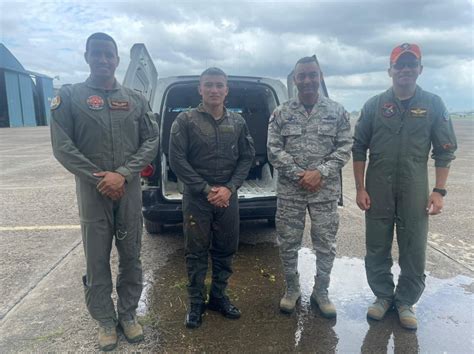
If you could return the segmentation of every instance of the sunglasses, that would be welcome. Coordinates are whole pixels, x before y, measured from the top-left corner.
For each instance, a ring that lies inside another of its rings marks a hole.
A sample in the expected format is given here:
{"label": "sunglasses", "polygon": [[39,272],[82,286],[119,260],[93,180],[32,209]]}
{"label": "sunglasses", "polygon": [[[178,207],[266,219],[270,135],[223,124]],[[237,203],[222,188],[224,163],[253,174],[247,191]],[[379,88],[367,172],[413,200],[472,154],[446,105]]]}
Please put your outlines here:
{"label": "sunglasses", "polygon": [[419,64],[419,61],[399,61],[401,62],[396,62],[396,63],[392,65],[392,67],[398,70],[402,70],[405,66],[411,69],[417,68]]}

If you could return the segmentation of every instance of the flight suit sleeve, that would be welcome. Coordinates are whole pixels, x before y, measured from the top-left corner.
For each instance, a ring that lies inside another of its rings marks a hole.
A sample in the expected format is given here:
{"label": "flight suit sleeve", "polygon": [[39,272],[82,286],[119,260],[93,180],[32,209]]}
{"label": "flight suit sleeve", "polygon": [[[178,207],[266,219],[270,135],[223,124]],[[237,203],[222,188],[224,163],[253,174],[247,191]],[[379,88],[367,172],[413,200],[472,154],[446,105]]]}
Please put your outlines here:
{"label": "flight suit sleeve", "polygon": [[367,102],[364,106],[362,110],[359,118],[355,126],[353,138],[352,155],[353,161],[367,161],[367,150],[368,150],[372,135],[372,124],[373,116],[375,113],[375,109],[372,102]]}
{"label": "flight suit sleeve", "polygon": [[171,129],[169,151],[169,163],[172,170],[177,176],[187,187],[194,194],[198,194],[203,193],[207,195],[210,191],[211,187],[202,176],[198,174],[190,164],[187,157],[189,146],[188,134],[185,119],[185,113],[181,113],[175,120],[172,125]]}
{"label": "flight suit sleeve", "polygon": [[158,151],[159,141],[159,129],[153,113],[150,108],[148,103],[144,97],[141,97],[142,113],[139,122],[140,145],[136,153],[131,156],[127,160],[123,166],[118,167],[115,171],[125,177],[126,181],[129,182],[145,168],[155,157]]}
{"label": "flight suit sleeve", "polygon": [[341,105],[337,120],[337,131],[334,143],[334,151],[324,158],[324,162],[315,168],[320,172],[322,176],[328,177],[337,175],[342,168],[348,161],[350,158],[351,145],[352,139],[351,140],[350,118],[349,114]]}
{"label": "flight suit sleeve", "polygon": [[230,189],[232,193],[235,193],[238,188],[242,185],[244,181],[247,177],[255,155],[255,151],[254,144],[253,140],[249,132],[247,124],[243,120],[243,125],[240,133],[238,142],[239,156],[236,167],[232,176],[229,182],[224,185]]}
{"label": "flight suit sleeve", "polygon": [[278,171],[278,173],[293,181],[299,181],[298,173],[304,172],[304,169],[297,165],[292,155],[291,155],[285,151],[285,139],[281,134],[281,112],[277,107],[270,117],[268,128],[267,153],[270,162]]}
{"label": "flight suit sleeve", "polygon": [[453,125],[448,112],[443,102],[440,97],[436,96],[435,99],[435,113],[436,115],[433,123],[432,132],[432,153],[431,157],[435,160],[435,167],[440,167],[449,168],[451,161],[455,159],[454,153],[457,148],[457,140],[454,131]]}
{"label": "flight suit sleeve", "polygon": [[74,120],[71,108],[71,87],[63,87],[53,101],[51,109],[52,116],[50,124],[51,139],[53,154],[58,161],[70,172],[79,178],[95,185],[99,182],[100,178],[92,174],[102,170],[93,163],[85,156],[81,152],[74,143]]}

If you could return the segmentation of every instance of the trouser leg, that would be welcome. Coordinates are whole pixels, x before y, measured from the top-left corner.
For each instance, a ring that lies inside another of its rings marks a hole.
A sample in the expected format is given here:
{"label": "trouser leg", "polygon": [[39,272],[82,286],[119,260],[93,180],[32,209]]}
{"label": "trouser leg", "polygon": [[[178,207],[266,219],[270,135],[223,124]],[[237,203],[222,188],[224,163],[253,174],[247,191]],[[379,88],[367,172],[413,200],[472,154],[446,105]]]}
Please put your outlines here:
{"label": "trouser leg", "polygon": [[103,197],[97,190],[95,186],[89,183],[76,178],[76,190],[81,227],[83,244],[86,262],[86,274],[83,278],[86,305],[92,318],[96,320],[105,326],[114,326],[117,321],[114,304],[111,297],[112,289],[112,282],[110,264],[110,255],[113,237],[113,206],[111,200]]}
{"label": "trouser leg", "polygon": [[239,227],[240,223],[238,201],[237,194],[235,193],[230,197],[228,208],[215,208],[214,219],[211,225],[212,238],[210,251],[212,263],[212,283],[210,293],[211,297],[218,298],[225,296],[225,290],[232,272],[232,265],[233,257],[238,248],[239,236]]}
{"label": "trouser leg", "polygon": [[425,273],[424,275],[425,266],[427,241],[428,225],[428,216],[406,222],[402,219],[399,224],[397,222],[397,239],[399,250],[399,263],[401,271],[395,293],[395,303],[412,306],[420,299],[425,287]]}
{"label": "trouser leg", "polygon": [[86,305],[91,316],[100,323],[105,326],[113,326],[117,322],[114,304],[111,297],[112,289],[112,282],[110,266],[110,254],[112,245],[113,233],[112,229],[106,220],[94,222],[81,222],[83,243],[86,260],[86,274],[83,278]]}
{"label": "trouser leg", "polygon": [[336,237],[339,225],[339,216],[337,210],[337,201],[324,203],[313,203],[309,204],[309,212],[311,220],[311,237],[314,249],[316,253],[316,267],[317,271],[316,275],[314,288],[318,291],[327,291],[330,281],[330,276],[336,254]]}
{"label": "trouser leg", "polygon": [[187,291],[190,303],[203,304],[206,298],[205,280],[208,266],[208,256],[211,234],[212,210],[210,203],[204,197],[185,194],[183,196],[183,230],[185,241],[185,256],[188,279]]}
{"label": "trouser leg", "polygon": [[279,198],[277,200],[276,224],[277,238],[279,245],[280,256],[285,274],[288,275],[297,273],[298,257],[298,252],[301,246],[304,229],[306,209],[307,204],[305,202]]}
{"label": "trouser leg", "polygon": [[129,320],[135,317],[135,313],[139,302],[142,290],[142,268],[140,256],[143,224],[142,220],[141,209],[140,187],[138,181],[127,185],[128,190],[124,197],[116,203],[115,216],[115,243],[117,248],[119,259],[119,266],[116,285],[118,297],[117,308],[119,318],[123,320]]}
{"label": "trouser leg", "polygon": [[365,266],[368,283],[376,297],[386,299],[392,301],[394,289],[393,275],[391,269],[393,262],[391,253],[393,238],[393,234],[394,224],[393,219],[380,219],[370,218],[366,216],[366,249]]}

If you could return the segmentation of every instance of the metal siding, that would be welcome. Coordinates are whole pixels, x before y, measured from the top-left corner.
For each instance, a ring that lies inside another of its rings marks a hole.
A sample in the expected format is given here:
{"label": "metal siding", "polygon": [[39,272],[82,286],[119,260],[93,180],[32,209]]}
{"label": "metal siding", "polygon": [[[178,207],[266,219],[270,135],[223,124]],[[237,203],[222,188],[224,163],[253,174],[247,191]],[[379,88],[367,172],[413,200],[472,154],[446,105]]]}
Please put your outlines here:
{"label": "metal siding", "polygon": [[23,126],[20,93],[18,79],[18,74],[7,71],[5,71],[5,83],[7,99],[8,104],[9,126],[12,127],[19,127]]}
{"label": "metal siding", "polygon": [[45,115],[43,122],[49,125],[51,117],[51,112],[50,108],[51,102],[53,98],[54,93],[53,92],[53,80],[49,78],[41,77],[37,77],[37,86],[41,91],[39,93],[41,98],[41,102],[44,106],[43,111]]}
{"label": "metal siding", "polygon": [[32,80],[29,76],[23,75],[19,75],[19,79],[21,100],[21,105],[23,116],[23,126],[37,126],[33,94],[33,84]]}

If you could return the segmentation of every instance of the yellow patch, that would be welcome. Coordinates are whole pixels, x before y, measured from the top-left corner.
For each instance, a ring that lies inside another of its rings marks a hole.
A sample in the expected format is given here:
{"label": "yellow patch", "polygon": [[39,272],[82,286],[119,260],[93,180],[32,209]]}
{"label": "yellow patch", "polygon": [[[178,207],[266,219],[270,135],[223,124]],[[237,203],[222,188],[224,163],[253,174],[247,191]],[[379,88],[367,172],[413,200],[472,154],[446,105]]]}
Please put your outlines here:
{"label": "yellow patch", "polygon": [[53,110],[57,109],[60,105],[61,103],[61,99],[59,95],[58,95],[54,97],[51,102],[50,109]]}
{"label": "yellow patch", "polygon": [[426,109],[418,108],[414,108],[410,110],[411,116],[415,118],[425,118],[427,115],[427,111]]}

